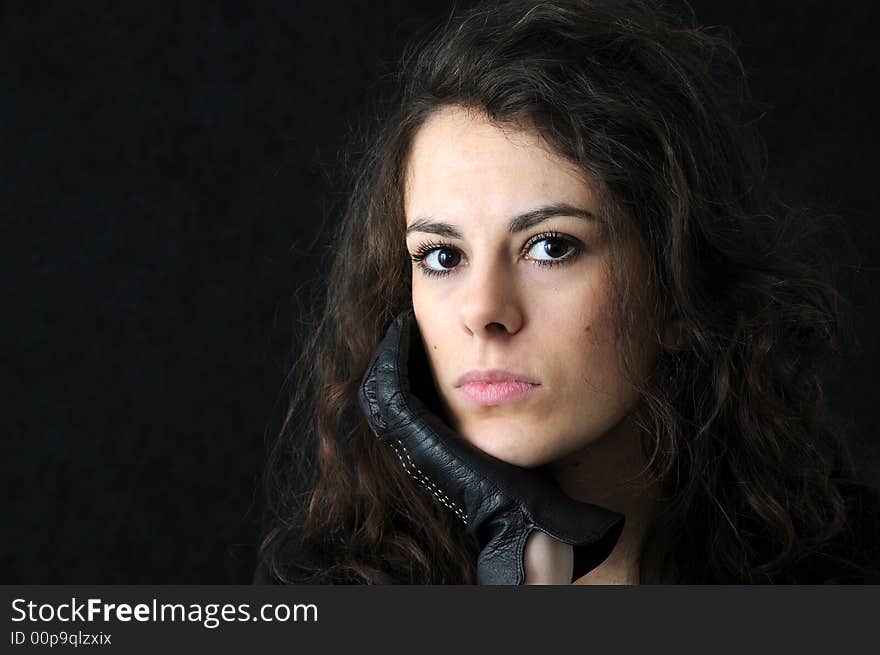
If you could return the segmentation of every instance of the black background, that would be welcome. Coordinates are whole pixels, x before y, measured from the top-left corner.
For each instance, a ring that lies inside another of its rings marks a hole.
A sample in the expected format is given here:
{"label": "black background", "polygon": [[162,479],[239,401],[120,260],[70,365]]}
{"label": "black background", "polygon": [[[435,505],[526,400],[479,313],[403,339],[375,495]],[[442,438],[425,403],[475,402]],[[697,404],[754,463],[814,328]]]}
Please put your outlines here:
{"label": "black background", "polygon": [[[452,7],[443,2],[275,2],[256,3],[22,2],[0,5],[0,208],[2,235],[0,400],[4,497],[0,583],[249,583],[261,506],[259,473],[285,404],[282,387],[291,359],[299,310],[325,269],[330,231],[346,194],[342,157],[353,136],[392,91],[395,62],[411,38],[427,34]],[[859,250],[839,249],[840,282],[855,311],[858,341],[829,385],[831,407],[876,454],[880,444],[873,423],[880,397],[874,376],[878,345],[878,183],[875,163],[880,142],[874,100],[880,54],[874,33],[880,14],[869,2],[831,6],[823,2],[773,3],[691,2],[700,23],[731,27],[757,98],[771,104],[759,125],[768,145],[770,176],[792,202],[804,202],[845,215],[848,234]]]}

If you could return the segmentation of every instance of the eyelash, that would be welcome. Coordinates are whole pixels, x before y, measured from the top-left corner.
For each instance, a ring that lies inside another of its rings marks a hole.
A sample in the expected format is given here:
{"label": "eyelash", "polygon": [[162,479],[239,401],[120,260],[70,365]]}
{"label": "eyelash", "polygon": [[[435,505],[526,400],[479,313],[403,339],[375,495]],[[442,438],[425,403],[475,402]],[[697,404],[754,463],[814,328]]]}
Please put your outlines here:
{"label": "eyelash", "polygon": [[[558,259],[542,260],[531,260],[537,265],[543,267],[551,267],[570,263],[576,259],[583,249],[582,245],[573,238],[566,237],[554,231],[540,233],[531,238],[523,248],[523,252],[527,252],[538,242],[549,239],[558,239],[568,244],[572,249],[563,257]],[[411,255],[412,262],[417,264],[422,273],[427,277],[439,278],[448,276],[454,269],[448,269],[444,271],[438,271],[425,266],[423,260],[435,250],[444,249],[456,250],[455,246],[444,242],[427,241],[418,245],[415,254]]]}

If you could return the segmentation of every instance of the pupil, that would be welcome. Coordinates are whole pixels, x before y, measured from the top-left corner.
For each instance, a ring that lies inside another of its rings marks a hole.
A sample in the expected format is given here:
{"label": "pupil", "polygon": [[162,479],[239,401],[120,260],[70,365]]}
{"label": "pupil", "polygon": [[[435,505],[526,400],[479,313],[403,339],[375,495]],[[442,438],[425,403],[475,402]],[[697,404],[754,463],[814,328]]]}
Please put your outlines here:
{"label": "pupil", "polygon": [[548,239],[545,243],[545,252],[552,257],[560,257],[564,255],[565,251],[564,244],[558,239]]}
{"label": "pupil", "polygon": [[448,268],[454,266],[457,262],[455,261],[457,253],[453,251],[449,250],[441,250],[438,256],[438,259],[441,266]]}

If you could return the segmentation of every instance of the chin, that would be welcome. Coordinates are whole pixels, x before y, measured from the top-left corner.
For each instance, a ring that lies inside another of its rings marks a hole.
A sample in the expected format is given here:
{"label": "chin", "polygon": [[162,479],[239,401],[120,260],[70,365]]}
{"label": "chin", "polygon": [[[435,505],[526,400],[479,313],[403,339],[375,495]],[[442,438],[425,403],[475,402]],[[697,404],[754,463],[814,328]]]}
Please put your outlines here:
{"label": "chin", "polygon": [[489,455],[513,465],[525,468],[531,468],[543,465],[552,459],[552,455],[541,451],[536,451],[534,439],[525,434],[520,434],[516,431],[507,432],[499,436],[499,430],[483,429],[462,430],[461,435],[467,442]]}

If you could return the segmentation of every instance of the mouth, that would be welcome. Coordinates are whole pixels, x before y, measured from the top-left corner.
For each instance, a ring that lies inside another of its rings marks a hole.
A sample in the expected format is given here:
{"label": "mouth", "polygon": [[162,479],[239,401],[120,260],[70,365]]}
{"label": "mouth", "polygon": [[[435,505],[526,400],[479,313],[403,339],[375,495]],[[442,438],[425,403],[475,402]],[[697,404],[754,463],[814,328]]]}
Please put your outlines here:
{"label": "mouth", "polygon": [[457,391],[469,402],[482,406],[497,405],[505,403],[511,403],[524,398],[541,385],[518,380],[510,380],[490,381],[482,380],[465,383],[457,387]]}

